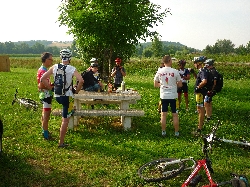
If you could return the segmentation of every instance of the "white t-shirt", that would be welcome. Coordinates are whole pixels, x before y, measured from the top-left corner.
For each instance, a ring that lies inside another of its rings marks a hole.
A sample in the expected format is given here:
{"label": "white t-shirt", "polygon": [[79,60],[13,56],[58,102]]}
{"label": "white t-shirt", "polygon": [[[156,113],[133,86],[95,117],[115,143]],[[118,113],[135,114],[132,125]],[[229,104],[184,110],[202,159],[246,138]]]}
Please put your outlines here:
{"label": "white t-shirt", "polygon": [[[65,88],[67,88],[71,85],[74,72],[75,72],[76,68],[70,65],[67,65],[66,70],[65,68],[66,77],[66,81]],[[67,92],[66,90],[65,96],[71,96],[73,97],[74,95],[71,89],[70,88]],[[53,71],[54,77],[55,80],[56,73],[58,68],[58,64],[55,64],[54,67]],[[55,97],[60,97],[61,95],[54,94]]]}
{"label": "white t-shirt", "polygon": [[175,99],[178,97],[177,90],[177,82],[182,80],[181,79],[178,69],[177,71],[176,69],[169,67],[162,67],[164,68],[160,68],[155,75],[154,80],[155,81],[160,82],[160,98],[163,99]]}

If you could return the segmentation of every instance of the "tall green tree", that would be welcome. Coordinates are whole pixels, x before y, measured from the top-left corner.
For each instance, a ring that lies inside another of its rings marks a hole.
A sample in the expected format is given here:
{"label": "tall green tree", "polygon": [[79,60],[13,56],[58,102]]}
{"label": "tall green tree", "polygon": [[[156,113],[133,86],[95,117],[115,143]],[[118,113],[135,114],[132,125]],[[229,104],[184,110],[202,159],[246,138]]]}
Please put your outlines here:
{"label": "tall green tree", "polygon": [[135,47],[139,42],[141,40],[146,40],[146,38],[155,36],[157,32],[153,30],[157,24],[162,23],[164,18],[170,12],[169,9],[161,10],[161,6],[152,3],[148,0],[73,0],[63,0],[59,8],[60,14],[58,20],[61,25],[65,25],[69,28],[68,33],[72,34],[76,43],[76,48],[83,58],[89,60],[90,57],[98,57],[102,59],[105,64],[108,64],[108,71],[111,72],[111,64],[114,63],[114,58],[118,56],[125,60],[130,58],[135,51]]}
{"label": "tall green tree", "polygon": [[153,40],[152,41],[151,48],[153,52],[153,56],[156,57],[161,57],[163,54],[163,45],[161,41],[160,40],[157,35],[155,35]]}
{"label": "tall green tree", "polygon": [[226,54],[233,53],[234,51],[235,44],[233,44],[231,40],[229,40],[223,39],[225,40],[217,40],[217,41],[214,46],[216,46],[214,47],[220,50],[218,52],[222,54]]}

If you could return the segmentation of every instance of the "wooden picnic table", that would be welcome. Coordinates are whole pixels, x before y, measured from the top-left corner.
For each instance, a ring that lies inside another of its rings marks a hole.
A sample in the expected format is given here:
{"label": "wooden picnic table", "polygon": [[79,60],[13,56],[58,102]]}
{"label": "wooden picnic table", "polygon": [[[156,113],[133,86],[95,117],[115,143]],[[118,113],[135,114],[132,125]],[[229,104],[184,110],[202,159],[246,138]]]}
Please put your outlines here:
{"label": "wooden picnic table", "polygon": [[[121,123],[123,126],[125,130],[131,128],[131,118],[134,116],[144,116],[144,112],[143,110],[133,109],[130,108],[131,104],[136,104],[137,100],[140,100],[141,98],[140,94],[136,91],[128,90],[130,91],[120,92],[114,92],[110,93],[106,92],[93,92],[85,91],[81,90],[79,93],[74,95],[74,102],[75,112],[72,118],[70,119],[69,128],[73,128],[77,126],[80,118],[82,116],[121,116]],[[94,105],[97,104],[115,104],[119,105],[119,109],[82,109],[82,104]],[[55,113],[54,111],[54,115],[56,115]]]}

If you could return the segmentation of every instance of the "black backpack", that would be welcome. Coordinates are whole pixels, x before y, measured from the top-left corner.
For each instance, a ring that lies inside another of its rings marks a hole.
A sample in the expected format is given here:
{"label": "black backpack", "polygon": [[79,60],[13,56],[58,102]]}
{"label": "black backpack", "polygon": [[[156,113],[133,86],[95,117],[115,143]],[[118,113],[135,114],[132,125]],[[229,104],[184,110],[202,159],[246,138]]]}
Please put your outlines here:
{"label": "black backpack", "polygon": [[223,75],[217,71],[218,73],[218,75],[216,83],[215,89],[217,93],[221,91],[223,87]]}
{"label": "black backpack", "polygon": [[216,72],[217,73],[217,77],[216,84],[214,89],[216,93],[220,92],[222,90],[223,86],[223,75],[215,69],[207,69],[208,71],[208,79],[207,83],[210,87],[213,86],[214,82],[214,77]]}
{"label": "black backpack", "polygon": [[55,76],[54,87],[54,93],[58,95],[65,95],[66,91],[68,91],[71,85],[67,88],[65,88],[66,82],[66,73],[65,68],[66,70],[67,66],[68,65],[58,64],[58,68]]}

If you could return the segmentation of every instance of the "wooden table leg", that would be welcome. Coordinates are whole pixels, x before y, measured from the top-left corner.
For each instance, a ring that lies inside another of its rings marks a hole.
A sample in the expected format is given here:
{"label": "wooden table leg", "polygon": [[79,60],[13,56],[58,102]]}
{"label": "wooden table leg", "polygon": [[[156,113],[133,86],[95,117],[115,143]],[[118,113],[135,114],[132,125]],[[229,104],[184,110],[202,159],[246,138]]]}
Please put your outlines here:
{"label": "wooden table leg", "polygon": [[[81,105],[80,100],[76,99],[74,99],[74,109],[76,110],[80,110],[81,109]],[[79,123],[80,116],[73,116],[74,118],[74,127],[75,129],[78,125],[78,121]]]}
{"label": "wooden table leg", "polygon": [[[121,116],[121,122],[125,130],[130,129],[131,127],[131,117],[127,116]],[[126,110],[129,109],[129,102],[127,101],[122,101],[120,105],[120,109]]]}

